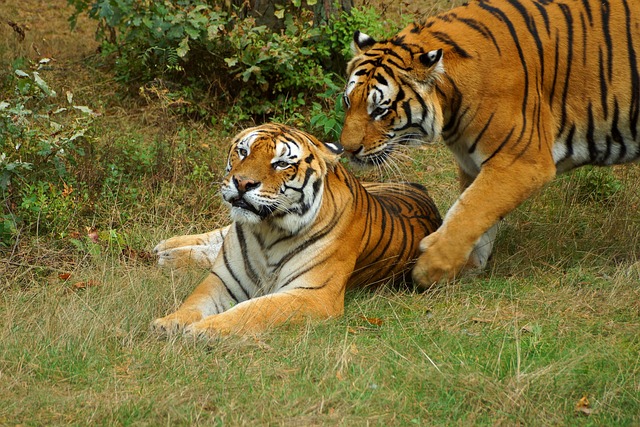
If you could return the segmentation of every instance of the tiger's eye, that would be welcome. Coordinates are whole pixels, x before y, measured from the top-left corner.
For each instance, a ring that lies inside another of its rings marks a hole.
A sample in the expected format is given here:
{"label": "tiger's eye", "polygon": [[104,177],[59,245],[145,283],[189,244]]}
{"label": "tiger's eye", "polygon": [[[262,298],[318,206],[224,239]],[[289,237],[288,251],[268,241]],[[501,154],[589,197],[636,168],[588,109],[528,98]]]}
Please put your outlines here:
{"label": "tiger's eye", "polygon": [[383,116],[387,111],[387,109],[382,107],[377,107],[372,111],[371,116],[371,117],[376,118]]}
{"label": "tiger's eye", "polygon": [[288,168],[291,165],[285,161],[277,161],[271,164],[274,169],[280,170]]}

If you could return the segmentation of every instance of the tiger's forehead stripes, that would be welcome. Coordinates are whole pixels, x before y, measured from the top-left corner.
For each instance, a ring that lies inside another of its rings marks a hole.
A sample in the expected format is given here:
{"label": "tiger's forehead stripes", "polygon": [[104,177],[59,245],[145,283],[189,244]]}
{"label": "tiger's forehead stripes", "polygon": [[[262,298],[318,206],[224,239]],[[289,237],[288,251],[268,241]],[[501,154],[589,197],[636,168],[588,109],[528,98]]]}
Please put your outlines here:
{"label": "tiger's forehead stripes", "polygon": [[275,158],[281,158],[286,159],[292,161],[298,161],[302,156],[302,151],[300,146],[295,141],[291,140],[284,139],[276,142],[275,149]]}

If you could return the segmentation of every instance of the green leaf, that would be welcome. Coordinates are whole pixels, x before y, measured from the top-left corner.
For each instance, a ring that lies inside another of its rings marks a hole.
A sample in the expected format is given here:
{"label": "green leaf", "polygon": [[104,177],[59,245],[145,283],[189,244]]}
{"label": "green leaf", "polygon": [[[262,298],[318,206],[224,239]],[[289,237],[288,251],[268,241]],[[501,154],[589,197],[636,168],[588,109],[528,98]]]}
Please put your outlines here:
{"label": "green leaf", "polygon": [[36,84],[47,96],[52,97],[56,97],[57,95],[55,91],[49,88],[48,84],[40,77],[38,72],[33,72],[34,80]]}
{"label": "green leaf", "polygon": [[238,59],[237,57],[233,57],[231,58],[225,58],[224,60],[226,64],[230,67],[234,67],[238,63]]}
{"label": "green leaf", "polygon": [[196,40],[198,39],[200,34],[199,31],[191,27],[185,27],[184,31],[192,38],[190,39]]}
{"label": "green leaf", "polygon": [[181,58],[185,57],[189,51],[189,36],[187,36],[183,38],[183,39],[180,43],[178,48],[176,50],[177,55]]}

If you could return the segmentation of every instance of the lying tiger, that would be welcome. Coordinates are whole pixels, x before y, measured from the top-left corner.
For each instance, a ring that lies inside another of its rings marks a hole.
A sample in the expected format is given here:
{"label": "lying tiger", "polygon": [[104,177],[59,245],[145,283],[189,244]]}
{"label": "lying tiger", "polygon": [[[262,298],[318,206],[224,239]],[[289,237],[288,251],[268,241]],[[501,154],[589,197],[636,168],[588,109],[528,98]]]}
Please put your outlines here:
{"label": "lying tiger", "polygon": [[257,333],[284,322],[315,318],[324,319],[342,315],[346,288],[382,282],[408,270],[417,256],[420,239],[439,228],[442,219],[424,187],[416,184],[362,184],[339,163],[341,146],[320,142],[311,135],[283,125],[268,124],[242,131],[233,141],[221,190],[223,199],[230,207],[233,223],[225,228],[201,235],[174,237],[156,246],[161,265],[176,267],[191,263],[210,266],[211,273],[174,313],[154,321],[152,327],[163,334],[181,331],[191,335],[204,336],[233,333]]}

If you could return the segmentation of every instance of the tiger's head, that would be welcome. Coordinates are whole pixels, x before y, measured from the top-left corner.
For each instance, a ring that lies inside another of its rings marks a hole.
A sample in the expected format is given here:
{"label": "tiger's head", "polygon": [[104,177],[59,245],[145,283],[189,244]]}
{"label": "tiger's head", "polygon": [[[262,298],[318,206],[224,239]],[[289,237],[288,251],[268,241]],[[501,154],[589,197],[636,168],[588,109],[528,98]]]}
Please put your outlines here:
{"label": "tiger's head", "polygon": [[266,222],[292,234],[298,232],[307,225],[311,224],[320,207],[324,188],[324,177],[337,163],[343,148],[338,144],[322,143],[312,136],[296,129],[277,124],[266,124],[245,130],[234,138],[229,152],[225,175],[221,190],[223,200],[230,206],[232,219],[237,222],[256,224]]}
{"label": "tiger's head", "polygon": [[397,145],[436,139],[441,132],[443,123],[442,110],[435,90],[436,82],[444,71],[442,49],[426,51],[417,43],[416,34],[408,30],[400,33],[389,40],[378,42],[366,34],[356,31],[352,45],[354,56],[347,66],[348,79],[343,97],[346,111],[345,121],[341,136],[341,144],[359,163],[382,164]]}

